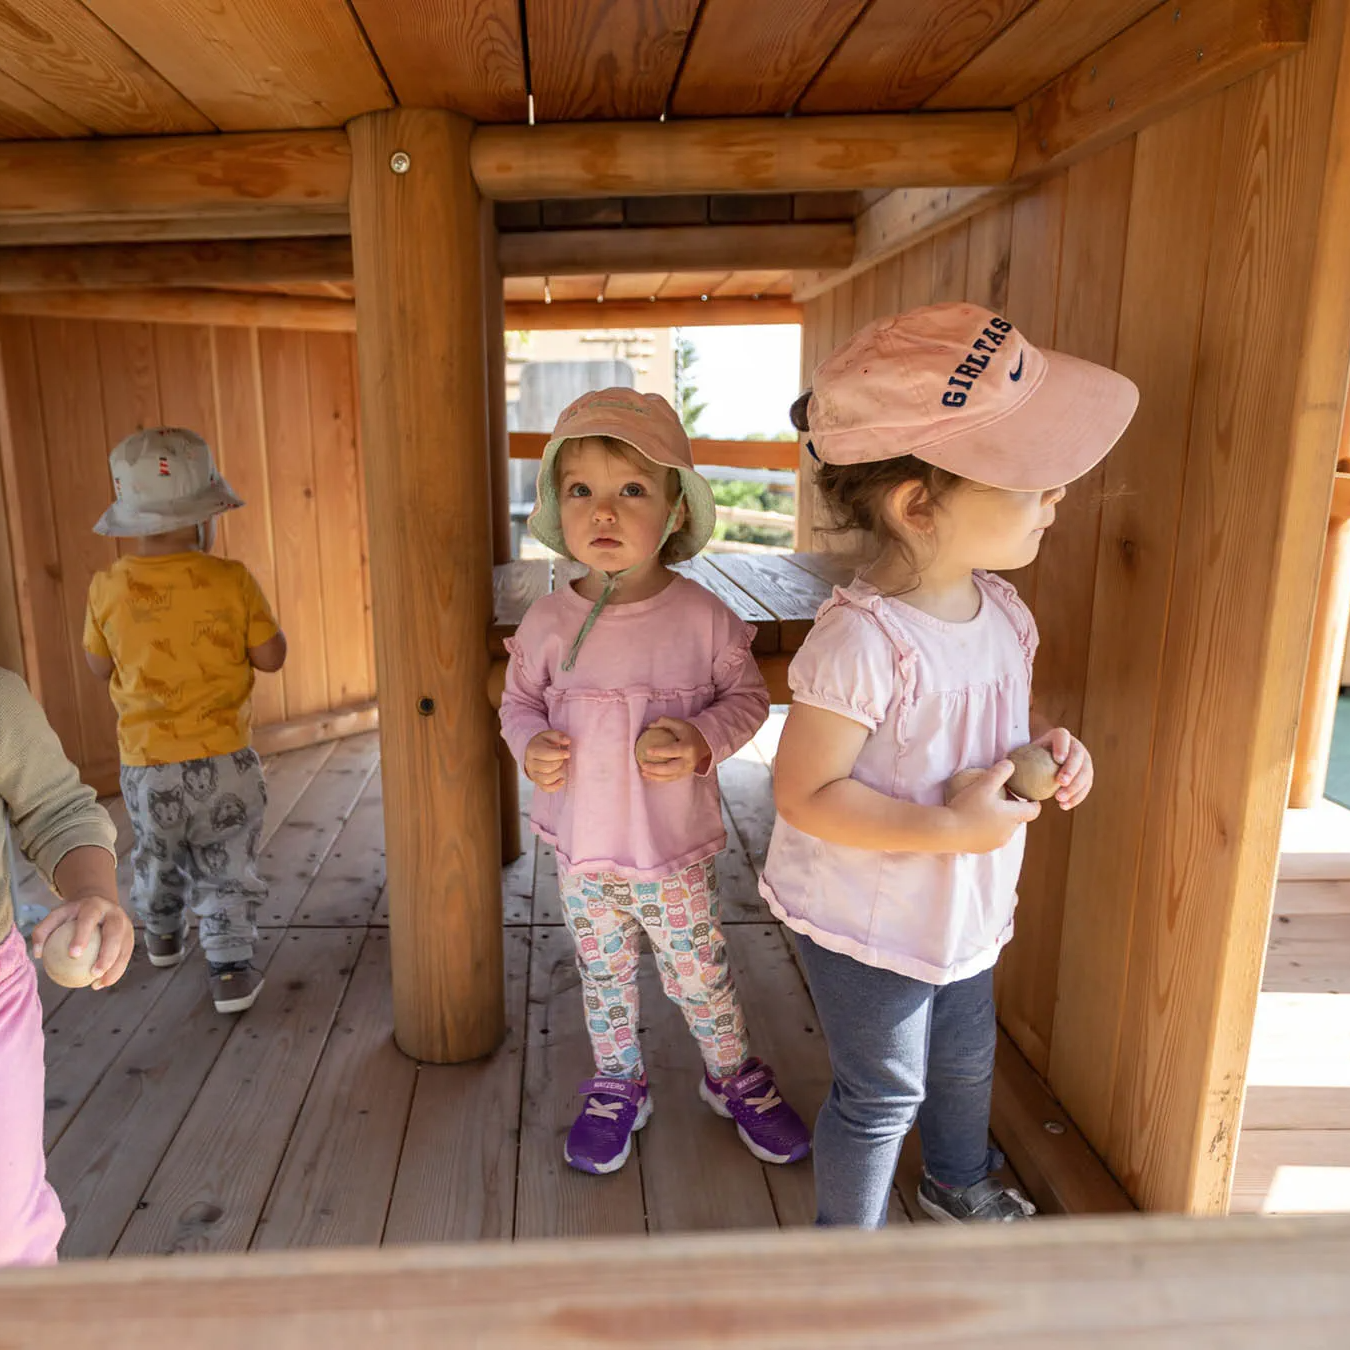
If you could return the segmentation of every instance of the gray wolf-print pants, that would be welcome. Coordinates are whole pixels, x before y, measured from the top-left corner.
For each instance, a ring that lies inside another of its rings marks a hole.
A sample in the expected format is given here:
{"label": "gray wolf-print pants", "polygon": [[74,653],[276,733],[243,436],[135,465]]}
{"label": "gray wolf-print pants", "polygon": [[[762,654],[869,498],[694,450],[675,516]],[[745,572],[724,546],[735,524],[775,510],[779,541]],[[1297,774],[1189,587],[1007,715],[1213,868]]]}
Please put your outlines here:
{"label": "gray wolf-print pants", "polygon": [[198,916],[200,945],[211,964],[250,960],[256,937],[255,917],[268,892],[256,869],[267,797],[260,758],[248,748],[230,754],[156,766],[122,766],[121,789],[135,833],[132,897],[135,909],[150,933],[167,937],[185,930],[185,906]]}

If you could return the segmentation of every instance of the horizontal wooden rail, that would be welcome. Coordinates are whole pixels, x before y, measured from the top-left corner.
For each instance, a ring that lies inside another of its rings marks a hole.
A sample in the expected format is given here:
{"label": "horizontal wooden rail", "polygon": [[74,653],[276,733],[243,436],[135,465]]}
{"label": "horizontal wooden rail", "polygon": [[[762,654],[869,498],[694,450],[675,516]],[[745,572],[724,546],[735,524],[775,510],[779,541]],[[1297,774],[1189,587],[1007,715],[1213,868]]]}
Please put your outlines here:
{"label": "horizontal wooden rail", "polygon": [[[797,441],[760,441],[693,438],[691,442],[695,464],[771,470],[795,470],[798,466]],[[549,433],[523,432],[510,432],[510,457],[519,460],[540,460]]]}
{"label": "horizontal wooden rail", "polygon": [[[145,289],[0,292],[0,314],[236,327],[264,327],[355,332],[357,310],[351,301],[223,290],[222,289]],[[801,323],[801,307],[789,300],[769,297],[758,300],[677,300],[594,302],[507,302],[504,321],[509,330],[646,328]]]}
{"label": "horizontal wooden rail", "polygon": [[[489,1243],[128,1259],[0,1272],[0,1296],[7,1350],[182,1350],[236,1350],[242,1345],[360,1350],[430,1350],[452,1344],[484,1350],[542,1350],[602,1342],[675,1350],[716,1342],[727,1350],[850,1350],[902,1344],[920,1350],[982,1350],[988,1346],[1185,1347],[1222,1344],[1229,1350],[1299,1350],[1343,1344],[1350,1315],[1350,1216],[1201,1221],[1167,1216],[1114,1216],[947,1229],[905,1224],[880,1233],[809,1230],[568,1242]],[[641,1279],[596,1281],[595,1270],[630,1268],[636,1256],[642,1263]],[[753,1314],[744,1311],[746,1290],[754,1290]]]}
{"label": "horizontal wooden rail", "polygon": [[[292,283],[352,283],[353,274],[350,238],[338,236],[322,238],[241,239],[211,241],[0,247],[0,293],[42,290],[274,285]],[[853,255],[853,225],[824,223],[567,230],[509,233],[499,236],[498,257],[503,276],[539,276],[739,270],[767,271],[845,266]]]}
{"label": "horizontal wooden rail", "polygon": [[731,524],[737,524],[765,528],[782,529],[791,531],[795,526],[795,517],[781,513],[747,508],[717,505],[716,512],[718,520]]}
{"label": "horizontal wooden rail", "polygon": [[720,270],[783,270],[845,266],[853,256],[854,229],[851,222],[829,223],[790,223],[529,231],[501,234],[498,243],[498,259],[504,276],[544,276]]}

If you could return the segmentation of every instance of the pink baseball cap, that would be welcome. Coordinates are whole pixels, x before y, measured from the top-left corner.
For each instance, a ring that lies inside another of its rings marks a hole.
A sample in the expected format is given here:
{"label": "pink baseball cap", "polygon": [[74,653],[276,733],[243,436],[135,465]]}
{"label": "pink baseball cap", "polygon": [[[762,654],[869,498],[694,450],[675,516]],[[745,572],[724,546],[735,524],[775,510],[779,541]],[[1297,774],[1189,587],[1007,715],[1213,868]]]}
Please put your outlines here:
{"label": "pink baseball cap", "polygon": [[1138,404],[1138,387],[1117,372],[1065,354],[1032,346],[1005,318],[970,303],[943,303],[876,320],[856,333],[815,369],[806,415],[814,454],[824,463],[843,465],[884,460],[907,454],[984,485],[1020,491],[1042,491],[1066,485],[1085,474],[1106,455],[1128,426]]}

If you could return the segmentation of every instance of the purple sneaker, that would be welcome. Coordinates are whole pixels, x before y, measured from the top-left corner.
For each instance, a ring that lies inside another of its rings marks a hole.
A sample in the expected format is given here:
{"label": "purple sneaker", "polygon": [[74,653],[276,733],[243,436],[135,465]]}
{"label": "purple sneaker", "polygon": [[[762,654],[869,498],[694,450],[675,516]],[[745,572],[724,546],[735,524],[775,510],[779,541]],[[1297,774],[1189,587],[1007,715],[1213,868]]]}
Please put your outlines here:
{"label": "purple sneaker", "polygon": [[735,1120],[742,1141],[753,1155],[763,1162],[781,1164],[796,1162],[806,1157],[810,1150],[810,1133],[800,1117],[784,1100],[778,1091],[770,1068],[754,1057],[746,1062],[739,1075],[715,1082],[706,1073],[700,1085],[700,1096],[718,1115]]}
{"label": "purple sneaker", "polygon": [[619,1170],[629,1157],[633,1133],[643,1127],[652,1115],[652,1104],[646,1083],[619,1079],[597,1078],[583,1082],[578,1090],[586,1102],[569,1131],[564,1149],[564,1160],[575,1169],[598,1175]]}

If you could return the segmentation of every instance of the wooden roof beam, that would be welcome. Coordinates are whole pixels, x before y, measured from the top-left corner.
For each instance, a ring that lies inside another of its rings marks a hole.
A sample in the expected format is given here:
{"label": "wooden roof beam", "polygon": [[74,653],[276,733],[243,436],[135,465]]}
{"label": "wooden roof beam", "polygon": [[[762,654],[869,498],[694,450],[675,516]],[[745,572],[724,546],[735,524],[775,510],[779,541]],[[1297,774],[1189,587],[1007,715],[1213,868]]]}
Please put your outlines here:
{"label": "wooden roof beam", "polygon": [[[207,289],[132,289],[0,292],[0,314],[229,327],[259,327],[321,331],[356,331],[356,308],[352,301]],[[514,330],[635,328],[801,323],[801,307],[783,296],[758,299],[657,299],[653,301],[610,301],[510,302],[505,305],[505,327]]]}
{"label": "wooden roof beam", "polygon": [[[499,236],[498,255],[504,276],[547,276],[724,270],[784,271],[810,267],[845,267],[853,256],[854,226],[849,222],[812,224],[787,224],[537,231]],[[49,290],[271,285],[304,282],[351,282],[353,275],[350,239],[340,237],[0,248],[0,293]]]}
{"label": "wooden roof beam", "polygon": [[1018,145],[1013,178],[1024,179],[1058,169],[1243,78],[1302,48],[1308,40],[1312,0],[1180,0],[1154,9],[1017,107]]}
{"label": "wooden roof beam", "polygon": [[854,225],[850,222],[814,224],[708,225],[672,227],[548,230],[501,234],[498,243],[498,255],[504,276],[548,276],[717,270],[787,270],[848,265],[854,250]]}
{"label": "wooden roof beam", "polygon": [[[488,198],[514,199],[802,191],[1003,182],[1010,173],[1016,148],[1016,121],[1007,110],[789,118],[716,119],[671,123],[639,122],[482,127],[474,135],[470,152],[478,188]],[[164,232],[171,222],[209,218],[218,237],[275,234],[274,220],[302,215],[330,220],[344,233],[352,158],[345,131],[309,130],[290,132],[0,143],[0,243],[50,242],[43,231],[57,227],[68,240],[77,225],[93,240],[105,229],[124,239],[129,231]]]}
{"label": "wooden roof beam", "polygon": [[818,117],[697,119],[671,122],[577,123],[480,127],[470,149],[475,179],[483,195],[500,200],[761,192],[790,192],[999,183],[1009,178],[1017,136],[1010,112],[979,112],[843,115]]}
{"label": "wooden roof beam", "polygon": [[969,216],[1028,181],[1078,160],[1189,104],[1199,100],[1300,49],[1309,37],[1310,0],[1180,0],[1150,11],[1017,107],[1019,142],[1012,178],[1004,184],[896,189],[862,213],[857,220],[854,255],[848,266],[839,270],[814,269],[799,276],[793,298],[806,301]]}

